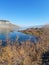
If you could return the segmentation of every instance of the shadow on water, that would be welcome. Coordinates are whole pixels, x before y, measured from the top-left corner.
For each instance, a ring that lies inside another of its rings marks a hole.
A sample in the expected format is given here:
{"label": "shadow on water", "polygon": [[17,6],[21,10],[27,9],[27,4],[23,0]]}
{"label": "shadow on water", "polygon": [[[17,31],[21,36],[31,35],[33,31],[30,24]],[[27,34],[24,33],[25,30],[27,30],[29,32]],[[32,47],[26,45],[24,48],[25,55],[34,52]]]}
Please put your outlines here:
{"label": "shadow on water", "polygon": [[49,65],[49,51],[48,51],[42,54],[42,64],[40,65]]}

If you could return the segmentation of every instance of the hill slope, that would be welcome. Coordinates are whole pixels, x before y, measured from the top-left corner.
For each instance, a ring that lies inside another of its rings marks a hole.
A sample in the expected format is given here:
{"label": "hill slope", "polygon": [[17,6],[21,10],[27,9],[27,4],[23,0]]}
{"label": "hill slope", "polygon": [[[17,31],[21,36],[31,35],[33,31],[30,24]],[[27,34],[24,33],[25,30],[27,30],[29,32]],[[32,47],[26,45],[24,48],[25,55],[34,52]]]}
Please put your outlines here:
{"label": "hill slope", "polygon": [[5,20],[0,20],[0,30],[13,30],[17,28],[18,28],[20,27],[11,23],[9,22],[11,21]]}

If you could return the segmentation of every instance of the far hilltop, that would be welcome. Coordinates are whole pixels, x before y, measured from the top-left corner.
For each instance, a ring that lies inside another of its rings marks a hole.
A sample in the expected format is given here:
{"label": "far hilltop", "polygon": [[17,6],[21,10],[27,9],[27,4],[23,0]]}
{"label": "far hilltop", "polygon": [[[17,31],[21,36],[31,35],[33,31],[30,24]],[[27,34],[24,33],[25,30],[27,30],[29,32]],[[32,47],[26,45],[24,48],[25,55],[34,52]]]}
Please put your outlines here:
{"label": "far hilltop", "polygon": [[0,20],[0,30],[13,30],[17,28],[19,28],[19,26],[17,25],[12,24],[10,21],[6,20]]}

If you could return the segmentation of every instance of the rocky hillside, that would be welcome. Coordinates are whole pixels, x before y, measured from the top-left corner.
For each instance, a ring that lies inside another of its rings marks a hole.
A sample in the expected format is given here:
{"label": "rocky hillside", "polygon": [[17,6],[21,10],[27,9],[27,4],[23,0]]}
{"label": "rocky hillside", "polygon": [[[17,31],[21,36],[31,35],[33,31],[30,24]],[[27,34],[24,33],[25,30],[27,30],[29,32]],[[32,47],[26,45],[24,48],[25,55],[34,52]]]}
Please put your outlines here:
{"label": "rocky hillside", "polygon": [[13,30],[17,28],[18,28],[20,27],[11,23],[9,22],[11,21],[5,20],[0,20],[0,30]]}

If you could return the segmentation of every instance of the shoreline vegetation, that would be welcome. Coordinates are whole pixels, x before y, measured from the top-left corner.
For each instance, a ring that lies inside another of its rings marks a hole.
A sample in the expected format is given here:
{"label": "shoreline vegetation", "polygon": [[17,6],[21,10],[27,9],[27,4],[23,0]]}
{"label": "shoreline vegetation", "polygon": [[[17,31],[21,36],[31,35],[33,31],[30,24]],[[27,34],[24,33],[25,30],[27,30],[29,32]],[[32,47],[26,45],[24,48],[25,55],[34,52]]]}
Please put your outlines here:
{"label": "shoreline vegetation", "polygon": [[[0,39],[0,65],[13,65],[11,64],[16,65],[41,65],[42,64],[43,65],[44,63],[42,57],[43,54],[49,51],[49,44],[47,43],[48,44],[39,42],[35,44],[34,43],[29,41],[28,39],[28,41],[19,43],[16,41],[14,43],[9,40],[7,40],[7,42],[3,47],[2,42]],[[47,63],[49,63],[48,61]],[[47,58],[47,60],[48,60],[48,59]],[[45,62],[45,64],[46,64],[46,63]]]}
{"label": "shoreline vegetation", "polygon": [[6,44],[4,45],[2,44],[2,40],[0,40],[0,65],[49,65],[49,56],[48,58],[49,54],[49,33],[48,29],[40,28],[33,28],[35,29],[32,28],[30,29],[29,29],[22,31],[21,32],[29,34],[34,35],[38,37],[39,37],[39,39],[37,43],[36,44],[33,42],[32,42],[29,40],[22,42],[19,43],[17,40],[18,40],[18,37],[17,37],[15,42],[11,42],[13,41],[7,39],[6,42]]}

